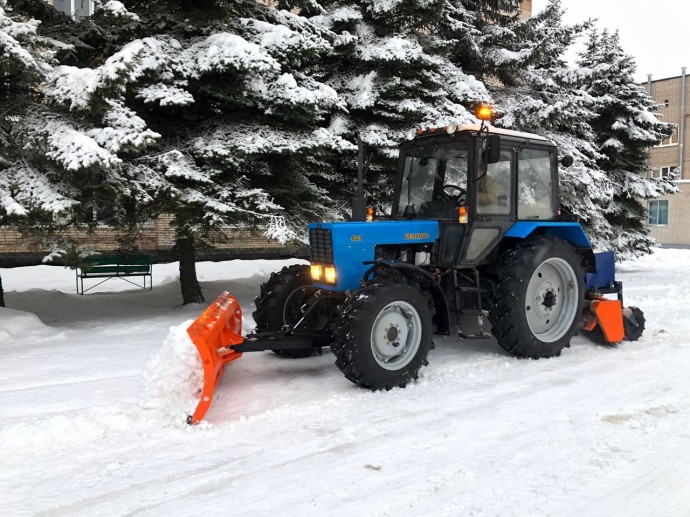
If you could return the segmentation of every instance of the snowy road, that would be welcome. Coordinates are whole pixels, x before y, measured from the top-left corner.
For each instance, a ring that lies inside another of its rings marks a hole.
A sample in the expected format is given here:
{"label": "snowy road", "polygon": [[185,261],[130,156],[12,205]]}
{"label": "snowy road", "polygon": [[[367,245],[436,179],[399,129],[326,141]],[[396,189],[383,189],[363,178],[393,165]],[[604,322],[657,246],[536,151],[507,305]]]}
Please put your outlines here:
{"label": "snowy road", "polygon": [[[150,356],[161,352],[182,323],[197,316],[201,307],[176,307],[178,286],[174,281],[175,265],[156,265],[154,291],[75,295],[71,272],[60,268],[36,267],[1,271],[8,309],[0,310],[0,494],[4,515],[186,515],[203,511],[213,514],[269,516],[292,514],[347,516],[487,515],[690,516],[690,319],[688,315],[690,250],[659,250],[656,255],[619,267],[627,303],[644,309],[648,327],[641,341],[604,348],[579,335],[559,359],[534,361],[517,360],[502,353],[494,342],[440,338],[417,384],[385,393],[367,393],[348,382],[334,366],[330,353],[313,359],[286,360],[269,353],[248,354],[229,366],[207,419],[210,424],[192,428],[183,424],[184,415],[146,407],[142,379]],[[238,296],[247,315],[258,286],[279,264],[261,261],[199,264],[207,299],[226,288]],[[127,289],[114,283],[109,289]]]}

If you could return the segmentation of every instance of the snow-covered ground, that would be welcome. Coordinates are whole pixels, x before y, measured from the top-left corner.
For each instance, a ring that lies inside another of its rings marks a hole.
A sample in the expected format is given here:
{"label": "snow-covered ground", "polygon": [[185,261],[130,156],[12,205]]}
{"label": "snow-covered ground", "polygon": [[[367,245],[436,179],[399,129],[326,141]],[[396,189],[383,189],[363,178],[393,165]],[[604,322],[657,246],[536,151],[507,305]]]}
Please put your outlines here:
{"label": "snow-covered ground", "polygon": [[[504,354],[494,342],[440,338],[417,384],[385,393],[370,393],[348,382],[333,364],[332,354],[301,360],[282,359],[271,353],[248,354],[228,366],[205,424],[193,428],[183,423],[189,408],[171,408],[177,388],[165,374],[176,371],[174,350],[186,325],[202,311],[202,306],[181,307],[175,264],[155,265],[153,291],[131,290],[129,284],[111,279],[99,291],[77,296],[72,271],[48,266],[0,270],[8,309],[0,309],[0,498],[3,515],[210,515],[451,516],[488,515],[657,516],[690,515],[690,250],[659,250],[654,255],[618,267],[627,303],[644,309],[648,327],[641,341],[604,348],[579,335],[558,359],[533,361],[517,360]],[[243,303],[246,330],[251,329],[252,301],[262,280],[285,263],[273,261],[199,263],[198,273],[208,300],[227,289]],[[152,388],[168,387],[170,398],[160,397]]]}

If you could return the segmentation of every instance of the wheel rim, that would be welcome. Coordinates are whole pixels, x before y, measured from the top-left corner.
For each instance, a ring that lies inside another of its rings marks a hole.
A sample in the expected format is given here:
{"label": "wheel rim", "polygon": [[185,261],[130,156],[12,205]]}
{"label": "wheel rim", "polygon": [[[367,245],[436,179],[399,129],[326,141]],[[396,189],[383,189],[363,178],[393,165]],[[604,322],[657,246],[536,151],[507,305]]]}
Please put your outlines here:
{"label": "wheel rim", "polygon": [[314,293],[315,289],[310,286],[301,286],[292,291],[286,299],[283,309],[283,321],[285,325],[295,325],[304,315],[308,307],[308,303]]}
{"label": "wheel rim", "polygon": [[530,279],[527,289],[525,310],[527,322],[532,333],[543,342],[554,342],[563,337],[569,330],[577,314],[579,293],[578,280],[572,267],[566,260],[559,258],[550,258],[539,265]]}
{"label": "wheel rim", "polygon": [[373,324],[370,338],[372,351],[376,362],[383,368],[387,370],[397,370],[409,364],[415,356],[421,343],[421,319],[416,309],[409,303],[402,301],[396,301],[385,306],[378,314]]}

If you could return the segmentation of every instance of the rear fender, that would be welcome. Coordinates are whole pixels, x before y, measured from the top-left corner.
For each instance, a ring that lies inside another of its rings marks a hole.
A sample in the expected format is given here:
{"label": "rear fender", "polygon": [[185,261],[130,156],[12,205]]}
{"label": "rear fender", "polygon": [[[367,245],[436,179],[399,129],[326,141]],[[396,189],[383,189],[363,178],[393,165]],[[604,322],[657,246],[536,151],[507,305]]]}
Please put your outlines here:
{"label": "rear fender", "polygon": [[506,233],[504,237],[522,239],[526,239],[535,234],[546,235],[556,237],[571,243],[582,257],[584,270],[588,273],[592,273],[596,272],[596,264],[593,250],[590,242],[581,224],[577,222],[549,221],[517,221]]}

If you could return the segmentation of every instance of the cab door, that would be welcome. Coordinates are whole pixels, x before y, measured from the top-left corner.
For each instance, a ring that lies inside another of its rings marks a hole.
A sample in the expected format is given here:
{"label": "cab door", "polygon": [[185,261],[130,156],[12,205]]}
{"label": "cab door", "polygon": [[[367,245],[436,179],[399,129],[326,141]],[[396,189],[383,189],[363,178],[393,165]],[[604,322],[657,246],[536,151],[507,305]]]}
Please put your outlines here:
{"label": "cab door", "polygon": [[469,183],[471,192],[469,230],[466,240],[457,262],[458,267],[474,267],[482,263],[483,259],[493,250],[516,219],[516,177],[517,161],[515,147],[504,138],[502,142],[500,155],[498,161],[488,164],[481,159],[482,145],[480,138],[475,156],[478,157],[475,178]]}

